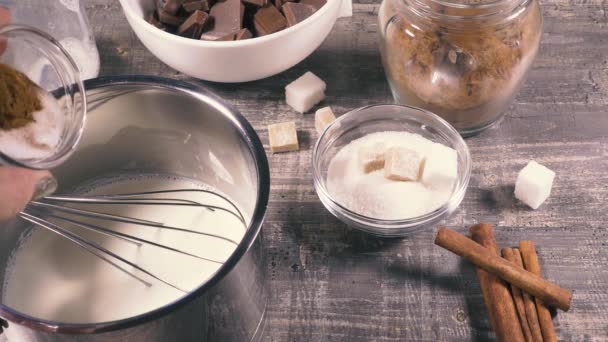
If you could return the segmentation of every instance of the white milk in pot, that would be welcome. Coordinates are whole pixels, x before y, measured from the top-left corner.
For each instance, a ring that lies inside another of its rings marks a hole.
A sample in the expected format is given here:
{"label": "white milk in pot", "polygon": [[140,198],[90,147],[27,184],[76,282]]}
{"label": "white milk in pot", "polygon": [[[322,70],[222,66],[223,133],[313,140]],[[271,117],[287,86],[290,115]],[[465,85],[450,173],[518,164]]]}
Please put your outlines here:
{"label": "white milk in pot", "polygon": [[[34,228],[31,234],[25,238],[12,257],[8,267],[3,296],[3,303],[28,315],[51,321],[71,323],[88,323],[114,321],[135,316],[163,306],[181,298],[186,293],[159,281],[125,264],[119,264],[149,284],[140,281],[79,247],[74,243],[56,234],[41,228]],[[86,223],[98,225],[197,255],[200,259],[150,245],[136,243],[90,231],[56,220],[63,227],[125,258],[184,291],[190,291],[205,283],[232,254],[243,237],[247,227],[237,216],[231,203],[220,197],[206,193],[194,191],[168,195],[153,195],[159,198],[178,198],[225,208],[233,212],[196,207],[145,205],[77,205],[78,208],[159,222],[167,226],[189,229],[213,235],[202,235],[159,228],[112,222],[105,220],[85,219]],[[144,175],[133,177],[126,176],[102,179],[77,190],[79,196],[92,196],[157,190],[194,189],[217,191],[206,185],[189,179],[160,175]]]}

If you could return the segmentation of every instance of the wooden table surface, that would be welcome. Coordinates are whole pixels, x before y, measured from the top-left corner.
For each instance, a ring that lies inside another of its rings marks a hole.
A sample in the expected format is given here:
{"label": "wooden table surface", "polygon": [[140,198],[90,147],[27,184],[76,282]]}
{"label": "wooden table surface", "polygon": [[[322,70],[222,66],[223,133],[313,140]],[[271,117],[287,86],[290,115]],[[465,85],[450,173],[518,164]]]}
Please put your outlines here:
{"label": "wooden table surface", "polygon": [[[432,245],[432,233],[424,233],[405,239],[379,239],[351,230],[327,212],[318,199],[313,187],[311,169],[311,148],[316,138],[313,115],[296,113],[284,103],[284,86],[309,69],[328,82],[326,103],[339,114],[364,105],[392,102],[379,57],[376,18],[380,1],[354,4],[354,17],[340,19],[323,45],[306,60],[282,74],[257,82],[231,85],[204,83],[236,106],[251,122],[267,147],[267,124],[294,119],[299,127],[301,150],[296,153],[269,155],[272,171],[272,192],[264,231],[269,260],[271,295],[264,341],[482,341],[493,339],[478,283],[472,266],[446,251]],[[471,183],[463,203],[446,224],[463,232],[467,226],[483,220],[494,223],[499,246],[516,245],[519,239],[532,239],[537,243],[544,276],[575,292],[571,311],[560,312],[555,320],[558,335],[562,341],[608,341],[608,118],[608,4],[598,0],[551,0],[543,2],[544,28],[541,50],[527,81],[501,124],[467,140],[474,161]],[[148,74],[184,79],[189,78],[167,67],[146,50],[129,28],[118,2],[114,0],[84,0],[101,56],[101,75]],[[513,188],[517,172],[532,158],[557,172],[552,196],[538,211],[532,211],[513,199]]]}

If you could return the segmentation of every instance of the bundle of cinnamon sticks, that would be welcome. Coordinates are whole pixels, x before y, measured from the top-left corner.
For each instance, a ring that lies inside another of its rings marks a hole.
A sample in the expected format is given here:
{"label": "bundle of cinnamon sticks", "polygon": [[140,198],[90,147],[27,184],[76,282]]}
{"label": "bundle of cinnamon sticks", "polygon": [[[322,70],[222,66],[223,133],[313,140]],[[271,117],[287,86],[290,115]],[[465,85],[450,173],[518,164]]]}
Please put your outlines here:
{"label": "bundle of cinnamon sticks", "polygon": [[491,225],[483,223],[470,227],[471,239],[448,228],[440,228],[434,243],[461,256],[476,265],[484,300],[488,309],[490,323],[499,341],[522,341],[528,342],[557,341],[552,319],[548,306],[567,311],[572,299],[572,292],[542,278],[540,267],[534,243],[528,240],[519,241],[519,248],[503,248],[501,258]]}

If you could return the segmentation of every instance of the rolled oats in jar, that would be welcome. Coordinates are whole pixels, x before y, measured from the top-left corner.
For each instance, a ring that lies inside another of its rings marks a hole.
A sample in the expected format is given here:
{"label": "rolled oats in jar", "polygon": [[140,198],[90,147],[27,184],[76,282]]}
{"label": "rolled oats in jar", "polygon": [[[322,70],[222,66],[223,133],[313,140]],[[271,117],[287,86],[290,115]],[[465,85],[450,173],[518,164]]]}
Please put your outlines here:
{"label": "rolled oats in jar", "polygon": [[464,135],[474,134],[490,126],[502,116],[519,89],[537,53],[540,41],[542,22],[538,0],[383,0],[379,14],[382,41],[381,49],[385,71],[396,102],[421,107],[442,116]]}

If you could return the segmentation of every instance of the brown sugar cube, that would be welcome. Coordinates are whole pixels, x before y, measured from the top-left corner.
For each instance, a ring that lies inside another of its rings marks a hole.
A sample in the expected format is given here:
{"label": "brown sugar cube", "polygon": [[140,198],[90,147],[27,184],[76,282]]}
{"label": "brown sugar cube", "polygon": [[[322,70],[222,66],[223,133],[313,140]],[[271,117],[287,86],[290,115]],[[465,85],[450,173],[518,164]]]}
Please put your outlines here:
{"label": "brown sugar cube", "polygon": [[325,129],[328,126],[334,121],[337,120],[331,108],[329,107],[325,107],[320,109],[315,112],[315,127],[318,134],[322,134]]}
{"label": "brown sugar cube", "polygon": [[254,16],[254,25],[257,32],[258,36],[262,36],[274,33],[279,31],[287,27],[287,22],[285,18],[278,10],[275,6],[270,5],[260,9]]}
{"label": "brown sugar cube", "polygon": [[287,122],[269,125],[268,127],[270,148],[273,153],[276,153],[292,151],[297,151],[299,147],[295,122],[291,121],[292,122]]}
{"label": "brown sugar cube", "polygon": [[385,156],[386,146],[382,143],[377,143],[371,146],[364,146],[359,149],[358,153],[359,161],[361,165],[364,172],[369,173],[384,168],[385,164]]}
{"label": "brown sugar cube", "polygon": [[407,148],[401,147],[390,147],[385,154],[384,176],[388,179],[400,181],[414,181],[418,180],[420,173],[420,169],[423,159],[422,155],[417,152]]}
{"label": "brown sugar cube", "polygon": [[302,0],[298,3],[311,6],[317,10],[318,10],[326,4],[326,0]]}
{"label": "brown sugar cube", "polygon": [[316,12],[315,8],[309,5],[298,3],[289,2],[282,5],[281,9],[287,21],[289,27],[293,26],[302,21],[306,19]]}
{"label": "brown sugar cube", "polygon": [[183,0],[158,0],[157,3],[157,8],[159,9],[159,13],[162,10],[169,14],[174,15],[176,15],[182,5]]}
{"label": "brown sugar cube", "polygon": [[198,10],[196,10],[183,24],[179,26],[177,33],[181,36],[192,38],[199,38],[201,35],[206,22],[208,18],[208,13]]}
{"label": "brown sugar cube", "polygon": [[165,10],[159,10],[158,13],[159,21],[167,25],[175,26],[179,26],[185,22],[186,18],[176,16],[164,11]]}
{"label": "brown sugar cube", "polygon": [[253,38],[253,36],[250,30],[246,28],[242,28],[236,35],[235,40],[243,40]]}
{"label": "brown sugar cube", "polygon": [[210,9],[210,4],[208,0],[199,0],[197,1],[185,1],[182,5],[183,10],[186,12],[191,13],[197,10],[208,12]]}

